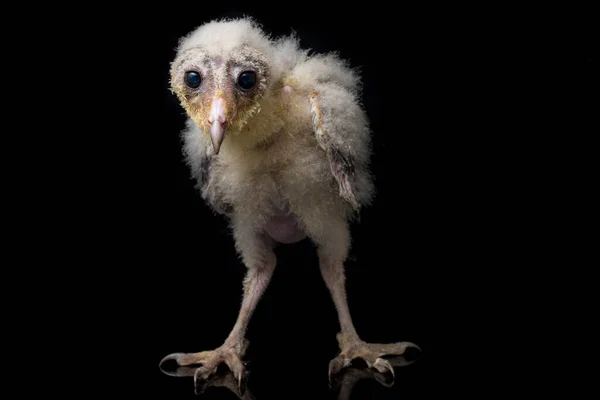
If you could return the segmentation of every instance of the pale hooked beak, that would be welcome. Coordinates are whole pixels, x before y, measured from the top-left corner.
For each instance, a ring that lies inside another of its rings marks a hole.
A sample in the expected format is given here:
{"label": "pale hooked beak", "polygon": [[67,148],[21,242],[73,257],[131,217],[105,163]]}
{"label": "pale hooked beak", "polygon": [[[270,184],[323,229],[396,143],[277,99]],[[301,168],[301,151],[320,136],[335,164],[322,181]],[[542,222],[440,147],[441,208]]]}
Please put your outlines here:
{"label": "pale hooked beak", "polygon": [[215,154],[219,154],[220,147],[225,135],[226,119],[226,114],[225,103],[223,98],[217,97],[212,102],[211,109],[208,121],[211,125],[210,132],[213,147]]}

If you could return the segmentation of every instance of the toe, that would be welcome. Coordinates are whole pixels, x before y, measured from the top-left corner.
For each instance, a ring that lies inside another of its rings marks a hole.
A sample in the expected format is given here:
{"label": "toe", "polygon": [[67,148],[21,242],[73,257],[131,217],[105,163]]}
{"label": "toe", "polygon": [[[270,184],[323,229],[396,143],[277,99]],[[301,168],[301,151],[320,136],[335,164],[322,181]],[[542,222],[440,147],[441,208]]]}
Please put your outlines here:
{"label": "toe", "polygon": [[377,371],[383,374],[389,372],[390,372],[395,379],[395,375],[394,370],[392,366],[389,361],[381,358],[377,358],[373,364],[373,368],[377,369]]}
{"label": "toe", "polygon": [[329,366],[329,380],[331,381],[332,376],[336,375],[337,374],[344,368],[350,364],[350,360],[343,356],[339,356],[330,361]]}
{"label": "toe", "polygon": [[194,373],[193,380],[195,390],[199,389],[198,388],[198,376],[202,373],[201,369],[203,368],[197,368]]}
{"label": "toe", "polygon": [[160,361],[159,366],[162,366],[166,361],[173,360],[180,366],[186,366],[196,364],[203,364],[207,358],[208,352],[201,352],[199,353],[194,353],[190,354],[186,353],[174,353],[166,356]]}
{"label": "toe", "polygon": [[226,360],[226,363],[232,373],[235,380],[238,391],[242,397],[245,390],[246,376],[246,372],[244,366],[238,358],[233,359],[235,360]]}
{"label": "toe", "polygon": [[408,348],[413,348],[421,351],[420,347],[413,343],[409,342],[397,342],[399,343],[381,344],[367,344],[368,349],[378,357],[387,356],[399,356],[404,354]]}
{"label": "toe", "polygon": [[248,375],[246,371],[242,369],[237,379],[238,388],[238,392],[240,396],[244,396],[244,395],[246,391]]}
{"label": "toe", "polygon": [[197,388],[201,382],[206,382],[212,373],[213,372],[204,367],[200,367],[198,368],[197,368],[194,374],[194,387]]}

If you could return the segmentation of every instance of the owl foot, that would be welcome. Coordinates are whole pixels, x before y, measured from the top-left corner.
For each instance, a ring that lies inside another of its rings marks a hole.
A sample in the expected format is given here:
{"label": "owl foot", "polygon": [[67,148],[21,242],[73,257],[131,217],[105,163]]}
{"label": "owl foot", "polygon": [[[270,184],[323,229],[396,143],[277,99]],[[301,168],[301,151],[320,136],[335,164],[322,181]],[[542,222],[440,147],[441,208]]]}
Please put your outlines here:
{"label": "owl foot", "polygon": [[393,366],[406,365],[406,360],[402,357],[398,360],[381,358],[384,357],[398,357],[403,355],[408,348],[412,348],[422,350],[416,345],[409,342],[402,342],[387,344],[365,343],[356,336],[342,333],[338,333],[337,338],[341,350],[338,356],[332,360],[329,365],[329,378],[331,383],[332,377],[339,373],[343,369],[351,365],[352,361],[356,359],[360,359],[364,361],[369,368],[373,368],[381,374],[390,373],[392,380],[392,385],[395,377]]}
{"label": "owl foot", "polygon": [[[333,390],[339,391],[338,400],[350,400],[352,392],[357,383],[362,380],[374,380],[386,388],[392,387],[394,383],[394,376],[390,374],[382,373],[372,367],[367,369],[350,366],[340,371],[330,384],[330,388]],[[402,356],[396,356],[388,360],[393,367],[400,367],[407,366],[413,363],[416,360],[409,360]]]}
{"label": "owl foot", "polygon": [[[180,366],[185,367],[192,365],[201,365],[197,368],[178,368],[175,373],[169,373],[163,370],[166,374],[177,376],[193,376],[194,380],[194,388],[196,393],[200,395],[208,386],[224,386],[229,388],[241,398],[247,398],[242,396],[244,396],[246,387],[247,375],[245,364],[241,361],[246,351],[248,345],[248,341],[244,339],[241,343],[225,343],[220,347],[214,350],[188,354],[182,353],[177,353],[171,354],[162,359],[159,365],[161,368],[166,361],[173,360]],[[218,367],[222,364],[226,364],[232,376],[216,374]],[[230,387],[231,386],[237,386],[237,392]]]}

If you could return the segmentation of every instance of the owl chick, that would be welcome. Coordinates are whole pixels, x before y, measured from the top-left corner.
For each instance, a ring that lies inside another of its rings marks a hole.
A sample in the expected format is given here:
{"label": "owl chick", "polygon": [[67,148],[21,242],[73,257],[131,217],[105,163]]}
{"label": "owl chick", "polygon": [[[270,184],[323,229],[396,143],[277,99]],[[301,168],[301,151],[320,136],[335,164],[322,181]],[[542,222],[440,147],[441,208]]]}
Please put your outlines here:
{"label": "owl chick", "polygon": [[245,333],[250,319],[271,278],[276,265],[274,246],[296,242],[308,238],[316,245],[321,273],[338,312],[341,330],[337,337],[341,353],[328,364],[330,377],[349,365],[353,359],[360,358],[380,372],[393,372],[392,365],[383,356],[402,355],[408,347],[419,348],[412,343],[370,344],[361,340],[353,324],[346,299],[344,265],[351,243],[349,224],[362,207],[372,201],[374,190],[369,164],[371,145],[369,121],[360,103],[360,75],[335,54],[320,55],[301,49],[296,36],[273,39],[251,18],[212,21],[201,26],[180,40],[175,59],[171,65],[171,88],[189,117],[182,134],[186,159],[204,200],[215,212],[225,215],[230,222],[237,250],[247,268],[242,303],[237,320],[230,334],[218,349],[191,354],[170,354],[161,361],[174,360],[180,365],[202,365],[195,371],[194,380],[209,378],[221,363],[226,363],[240,384],[246,378],[243,357],[248,344]]}

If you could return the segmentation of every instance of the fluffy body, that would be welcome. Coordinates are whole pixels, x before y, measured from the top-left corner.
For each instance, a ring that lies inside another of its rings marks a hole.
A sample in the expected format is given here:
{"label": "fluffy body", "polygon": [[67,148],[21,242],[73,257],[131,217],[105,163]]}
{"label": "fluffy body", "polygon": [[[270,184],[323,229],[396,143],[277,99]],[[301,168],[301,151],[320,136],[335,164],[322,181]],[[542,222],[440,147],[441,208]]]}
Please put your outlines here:
{"label": "fluffy body", "polygon": [[[251,118],[247,118],[244,123],[230,128],[218,155],[214,155],[208,130],[190,118],[183,134],[186,158],[203,196],[215,211],[231,216],[234,231],[238,225],[252,226],[254,232],[275,231],[290,231],[289,226],[295,224],[301,232],[313,238],[323,236],[323,227],[333,224],[343,224],[356,215],[360,207],[370,203],[374,192],[372,178],[369,170],[370,146],[370,133],[366,114],[359,101],[360,91],[360,75],[335,54],[309,55],[309,51],[301,49],[295,37],[272,39],[265,35],[251,19],[210,22],[180,41],[177,60],[193,49],[201,49],[210,59],[226,60],[239,49],[245,45],[262,52],[270,68],[266,83],[266,93],[255,103]],[[352,199],[342,196],[344,182],[335,177],[335,167],[341,160],[331,160],[333,150],[353,160],[352,183],[354,187]],[[311,95],[316,95],[322,114],[320,121],[313,121]],[[275,241],[288,243],[291,239],[273,234]],[[177,61],[173,64],[175,78],[181,64]],[[289,235],[300,240],[304,235],[295,231]],[[285,221],[282,216],[294,216]]]}

